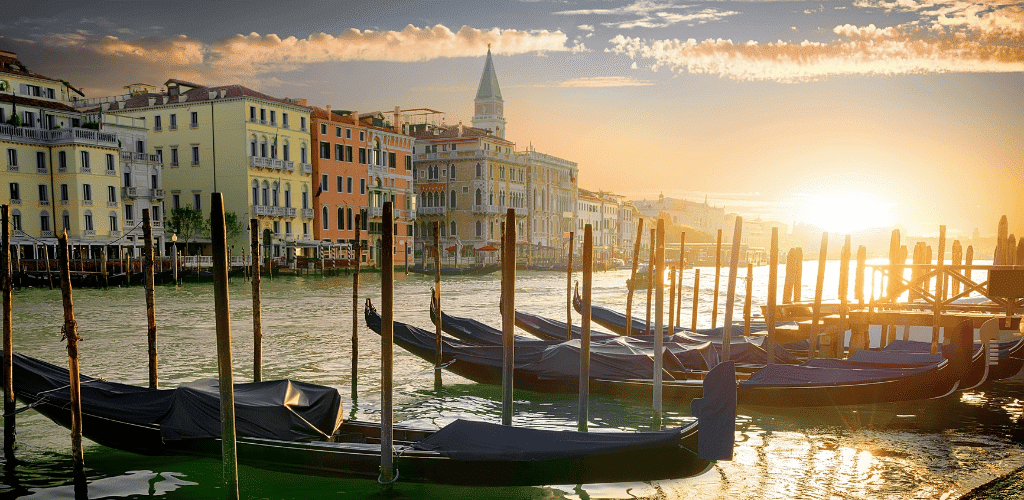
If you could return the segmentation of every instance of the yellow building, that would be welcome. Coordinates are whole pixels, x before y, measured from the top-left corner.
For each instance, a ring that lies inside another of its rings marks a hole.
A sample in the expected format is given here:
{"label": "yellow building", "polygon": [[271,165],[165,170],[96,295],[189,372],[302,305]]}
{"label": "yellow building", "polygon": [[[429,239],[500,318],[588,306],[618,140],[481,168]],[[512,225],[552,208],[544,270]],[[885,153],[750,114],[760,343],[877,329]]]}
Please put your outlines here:
{"label": "yellow building", "polygon": [[[314,246],[312,226],[313,220],[311,166],[312,144],[309,131],[310,111],[303,100],[280,99],[237,85],[208,87],[171,78],[165,84],[166,90],[161,92],[139,92],[105,104],[105,113],[144,118],[149,126],[148,141],[151,152],[161,159],[164,166],[163,184],[166,219],[170,220],[174,209],[188,205],[209,216],[211,192],[224,193],[225,211],[235,213],[244,227],[241,234],[229,240],[233,255],[238,256],[249,246],[249,218],[259,218],[261,231],[270,235],[270,256],[284,258],[295,255],[294,249]],[[180,246],[185,239],[204,244],[210,240],[203,235],[176,235]]]}
{"label": "yellow building", "polygon": [[12,52],[0,51],[0,147],[3,151],[2,173],[7,196],[3,201],[11,206],[12,243],[18,246],[17,259],[42,258],[42,248],[48,248],[52,259],[58,232],[67,229],[70,243],[87,251],[91,256],[98,257],[102,247],[118,241],[124,225],[121,217],[120,152],[116,135],[102,130],[73,107],[73,93],[82,94],[64,82],[31,72]]}

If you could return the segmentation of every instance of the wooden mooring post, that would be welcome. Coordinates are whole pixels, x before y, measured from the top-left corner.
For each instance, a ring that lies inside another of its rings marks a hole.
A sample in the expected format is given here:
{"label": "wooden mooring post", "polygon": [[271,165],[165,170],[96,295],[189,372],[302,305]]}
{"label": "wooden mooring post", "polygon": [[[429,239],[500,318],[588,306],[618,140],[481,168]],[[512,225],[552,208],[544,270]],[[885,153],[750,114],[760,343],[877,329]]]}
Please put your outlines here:
{"label": "wooden mooring post", "polygon": [[514,334],[515,322],[515,309],[514,292],[516,276],[516,229],[515,208],[508,208],[506,215],[504,233],[503,237],[502,258],[503,271],[502,276],[502,330],[503,352],[502,389],[502,425],[512,425],[513,403]]}
{"label": "wooden mooring post", "polygon": [[80,394],[80,375],[78,342],[80,338],[77,331],[77,324],[74,314],[70,269],[70,260],[67,231],[64,227],[58,241],[59,247],[59,261],[64,319],[62,330],[62,340],[66,340],[67,344],[69,375],[69,408],[71,415],[71,429],[73,468],[76,481],[84,480],[84,457],[82,445],[82,415]]}
{"label": "wooden mooring post", "polygon": [[358,376],[358,339],[359,317],[359,276],[361,264],[361,214],[355,214],[355,240],[353,251],[353,282],[352,303],[353,307],[352,316],[351,355],[351,381],[354,389],[356,387]]}
{"label": "wooden mooring post", "polygon": [[847,322],[849,294],[849,275],[852,245],[851,237],[848,233],[845,237],[844,244],[841,252],[838,289],[838,294],[840,302],[840,309],[839,311],[841,328],[839,327],[838,338],[832,338],[833,354],[835,358],[844,358],[845,343],[844,339]]}
{"label": "wooden mooring post", "polygon": [[435,390],[440,390],[442,382],[441,374],[442,356],[442,320],[441,297],[441,261],[440,254],[439,225],[439,221],[433,221],[433,245],[435,257],[435,289],[434,296],[436,307],[435,346],[435,357],[434,374]]}
{"label": "wooden mooring post", "polygon": [[567,268],[567,293],[566,297],[567,325],[566,340],[571,340],[572,336],[572,312],[573,308],[572,303],[573,299],[572,294],[573,252],[574,254],[574,231],[569,232],[568,252],[567,259],[568,263]]}
{"label": "wooden mooring post", "polygon": [[669,266],[669,295],[668,308],[667,327],[667,331],[669,334],[674,333],[674,317],[675,309],[674,309],[676,289],[676,266]]}
{"label": "wooden mooring post", "polygon": [[644,219],[639,217],[637,227],[637,233],[634,245],[631,274],[627,285],[626,321],[626,336],[632,336],[632,311],[633,297],[636,286],[636,274],[638,267],[641,243],[641,239],[643,235],[643,229]]}
{"label": "wooden mooring post", "polygon": [[[50,289],[54,289],[53,278],[51,272],[50,262],[48,249],[44,245],[44,255],[45,259],[46,273]],[[55,253],[57,250],[55,246]],[[55,255],[56,258],[56,252]]]}
{"label": "wooden mooring post", "polygon": [[751,327],[752,313],[751,309],[752,302],[753,280],[753,264],[748,262],[745,286],[745,297],[743,313],[744,317],[744,336],[748,338],[751,334]]}
{"label": "wooden mooring post", "polygon": [[944,293],[945,278],[944,269],[944,263],[946,239],[946,225],[940,225],[939,238],[936,260],[936,279],[934,301],[934,314],[933,329],[931,343],[931,353],[934,354],[938,353],[939,345],[939,338],[941,327],[942,300]]}
{"label": "wooden mooring post", "polygon": [[102,288],[108,288],[109,283],[108,274],[108,270],[107,247],[103,246],[101,250],[100,277],[100,281]]}
{"label": "wooden mooring post", "polygon": [[769,266],[768,289],[767,304],[765,318],[767,329],[767,364],[774,364],[775,360],[776,332],[775,332],[778,279],[779,250],[778,241],[778,227],[772,227],[772,233],[769,254]]}
{"label": "wooden mooring post", "polygon": [[812,322],[809,337],[809,349],[808,356],[811,360],[815,357],[818,346],[819,333],[818,328],[821,321],[821,306],[824,283],[825,268],[827,260],[828,236],[828,232],[823,232],[821,238],[815,296],[812,311]]}
{"label": "wooden mooring post", "polygon": [[393,241],[393,210],[391,202],[385,202],[382,211],[382,226],[388,229],[381,232],[381,270],[382,302],[381,315],[382,319],[381,332],[381,433],[380,444],[381,462],[379,482],[386,486],[392,484],[396,478],[393,457],[393,351],[394,290]]}
{"label": "wooden mooring post", "polygon": [[720,284],[721,264],[722,231],[720,228],[717,232],[716,254],[715,261],[715,271],[714,290],[712,312],[712,328],[717,328],[717,322]]}
{"label": "wooden mooring post", "polygon": [[[963,248],[961,243],[958,239],[953,242],[952,249],[951,262],[952,266],[966,276],[969,276],[969,272],[960,267],[963,261]],[[951,282],[951,296],[959,295],[961,285],[960,280],[952,279]]]}
{"label": "wooden mooring post", "polygon": [[228,274],[228,252],[227,248],[223,197],[222,193],[211,193],[211,206],[210,229],[212,244],[212,251],[214,287],[214,297],[216,316],[216,332],[220,403],[223,476],[226,498],[235,499],[239,498],[238,487],[234,397]]}
{"label": "wooden mooring post", "polygon": [[664,301],[664,273],[665,241],[665,223],[664,219],[659,218],[657,223],[655,243],[652,247],[654,256],[653,265],[650,269],[649,283],[652,282],[655,289],[655,319],[654,342],[654,365],[652,377],[653,385],[652,405],[653,409],[653,418],[652,429],[657,430],[661,429],[663,406],[663,375]]}
{"label": "wooden mooring post", "polygon": [[2,290],[3,330],[3,349],[4,361],[3,365],[4,417],[4,451],[7,464],[11,464],[15,461],[14,450],[16,438],[15,394],[13,390],[13,332],[12,309],[13,298],[12,287],[12,269],[10,255],[10,243],[9,206],[5,204],[0,207],[0,247],[0,270],[3,274],[0,278],[0,288]]}
{"label": "wooden mooring post", "polygon": [[[155,315],[155,283],[152,226],[149,209],[142,209],[143,231],[145,248],[143,249],[144,261],[143,284],[144,282],[148,329],[147,333],[149,368],[149,383],[151,389],[158,389],[158,361],[157,338],[157,329]],[[104,267],[106,262],[104,258]]]}
{"label": "wooden mooring post", "polygon": [[681,325],[681,317],[683,281],[683,271],[686,267],[685,262],[685,231],[680,234],[679,270],[678,279],[678,291],[676,309],[676,318],[674,324],[677,326]]}
{"label": "wooden mooring post", "polygon": [[652,296],[655,279],[654,275],[655,271],[656,249],[656,228],[650,228],[649,258],[648,275],[647,280],[648,288],[647,286],[646,319],[645,334],[648,335],[652,334],[651,326]]}
{"label": "wooden mooring post", "polygon": [[700,287],[700,268],[695,268],[694,282],[692,296],[691,331],[696,331],[697,326],[699,293]]}
{"label": "wooden mooring post", "polygon": [[261,295],[260,247],[259,234],[259,220],[253,217],[250,221],[250,240],[251,262],[250,268],[251,274],[252,308],[253,330],[253,382],[260,382],[262,378],[262,328]]}
{"label": "wooden mooring post", "polygon": [[730,357],[732,333],[732,325],[736,286],[736,280],[738,272],[740,245],[742,234],[742,217],[737,216],[735,221],[730,260],[730,273],[727,285],[726,310],[723,324],[722,361],[730,361]]}
{"label": "wooden mooring post", "polygon": [[589,386],[591,316],[591,302],[593,263],[593,229],[591,224],[585,224],[582,258],[583,284],[581,311],[581,339],[580,352],[579,393],[578,430],[584,432],[588,430]]}

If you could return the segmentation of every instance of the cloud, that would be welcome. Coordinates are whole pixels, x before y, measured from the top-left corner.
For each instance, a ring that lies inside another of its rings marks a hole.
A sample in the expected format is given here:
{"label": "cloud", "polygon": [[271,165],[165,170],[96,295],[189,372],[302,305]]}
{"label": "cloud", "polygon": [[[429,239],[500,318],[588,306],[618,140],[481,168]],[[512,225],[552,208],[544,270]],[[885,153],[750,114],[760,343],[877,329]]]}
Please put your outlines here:
{"label": "cloud", "polygon": [[[719,11],[715,9],[707,8],[695,13],[684,14],[668,12],[671,10],[685,10],[693,7],[688,5],[679,5],[672,3],[661,3],[648,0],[640,0],[635,3],[619,7],[570,10],[553,12],[557,15],[592,15],[615,16],[640,16],[630,20],[601,23],[602,25],[621,29],[642,28],[660,28],[682,23],[701,24],[722,19],[723,17],[738,14],[732,11]],[[593,30],[591,25],[582,25],[580,29],[586,26]]]}
{"label": "cloud", "polygon": [[584,77],[563,81],[555,85],[558,87],[581,88],[587,87],[591,88],[598,87],[622,87],[645,86],[655,85],[652,81],[640,80],[628,77],[612,76],[606,77]]}
{"label": "cloud", "polygon": [[[888,27],[841,25],[832,30],[840,39],[827,42],[788,42],[760,43],[756,41],[737,43],[727,39],[687,40],[648,40],[620,35],[610,40],[611,46],[606,52],[628,55],[631,59],[651,59],[653,72],[663,68],[676,73],[710,74],[742,81],[769,80],[784,82],[810,81],[845,75],[889,75],[960,72],[1024,72],[1024,11],[1018,6],[978,9],[959,3],[949,9],[937,9],[922,27],[911,24]],[[935,4],[922,5],[909,0],[896,0],[904,8],[936,8]]]}
{"label": "cloud", "polygon": [[577,28],[583,31],[594,31],[594,27],[595,26],[585,24],[577,26]]}

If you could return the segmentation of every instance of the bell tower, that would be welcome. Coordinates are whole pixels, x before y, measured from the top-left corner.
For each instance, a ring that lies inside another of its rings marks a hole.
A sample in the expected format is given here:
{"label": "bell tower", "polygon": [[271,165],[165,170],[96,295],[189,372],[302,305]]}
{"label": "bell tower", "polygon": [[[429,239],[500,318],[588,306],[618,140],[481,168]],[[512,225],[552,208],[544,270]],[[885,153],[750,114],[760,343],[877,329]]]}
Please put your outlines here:
{"label": "bell tower", "polygon": [[506,132],[506,121],[503,115],[503,101],[494,68],[489,43],[485,64],[476,96],[474,102],[474,115],[472,119],[473,127],[489,130],[494,135],[505,139]]}

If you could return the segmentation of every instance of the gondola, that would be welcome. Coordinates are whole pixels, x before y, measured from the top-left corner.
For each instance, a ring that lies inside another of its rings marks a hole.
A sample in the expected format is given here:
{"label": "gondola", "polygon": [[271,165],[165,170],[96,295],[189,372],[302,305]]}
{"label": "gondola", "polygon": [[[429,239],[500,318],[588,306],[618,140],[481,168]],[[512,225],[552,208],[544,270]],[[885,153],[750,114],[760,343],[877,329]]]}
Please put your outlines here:
{"label": "gondola", "polygon": [[[701,473],[709,468],[712,460],[731,459],[735,410],[734,375],[727,367],[708,375],[714,398],[706,398],[694,407],[699,421],[685,427],[649,432],[583,432],[530,429],[459,419],[438,430],[399,426],[394,427],[394,451],[398,480],[463,485],[531,485],[637,481],[681,478]],[[379,478],[381,424],[343,420],[340,393],[334,388],[285,380],[235,385],[237,448],[238,463],[264,469],[321,476]],[[200,381],[173,389],[149,389],[82,376],[81,394],[84,436],[105,446],[142,454],[220,456],[219,389],[215,380]],[[68,370],[16,353],[13,366],[16,396],[61,426],[70,427]],[[699,426],[719,432],[698,433]]]}
{"label": "gondola", "polygon": [[[810,407],[876,404],[943,397],[953,392],[977,361],[977,352],[971,358],[969,338],[966,344],[947,346],[944,355],[934,355],[909,357],[891,353],[866,351],[849,360],[817,359],[797,365],[780,364],[767,366],[754,372],[748,380],[739,383],[737,397],[741,405],[779,407]],[[571,376],[579,371],[579,340],[557,343],[524,343],[516,345],[514,379],[516,387],[540,392],[563,393],[575,392],[579,382]],[[653,362],[645,365],[640,358],[617,360],[613,359],[592,365],[590,387],[592,392],[620,397],[649,400],[652,394]],[[442,356],[448,370],[478,383],[501,384],[502,346],[479,345],[442,336]],[[435,334],[404,323],[394,322],[395,344],[428,361],[434,361]],[[699,385],[693,380],[680,380],[671,371],[663,372],[663,398],[682,403],[700,395]],[[368,328],[379,333],[380,319],[368,300],[365,313]],[[596,357],[592,348],[591,361]]]}
{"label": "gondola", "polygon": [[[501,269],[501,264],[491,263],[493,264],[483,264],[467,267],[441,267],[441,275],[453,276],[456,275],[475,276],[491,274]],[[413,273],[431,275],[435,274],[435,268],[425,268],[422,266],[411,266],[407,269]]]}

